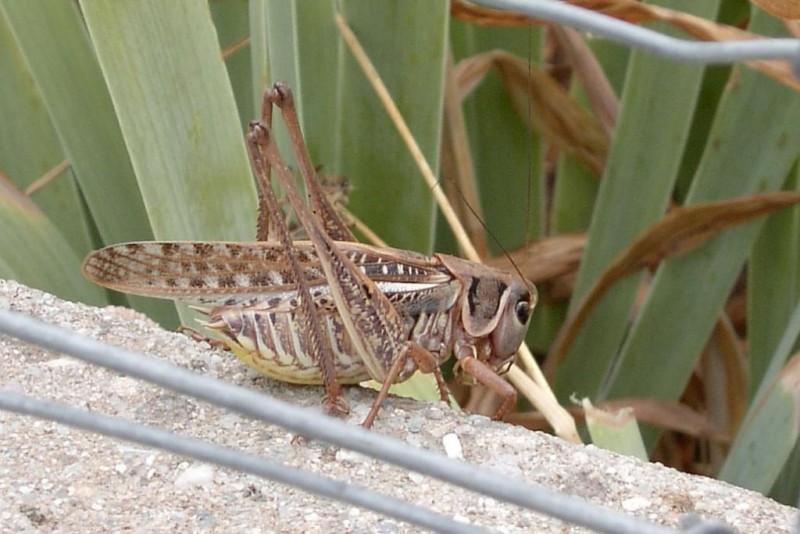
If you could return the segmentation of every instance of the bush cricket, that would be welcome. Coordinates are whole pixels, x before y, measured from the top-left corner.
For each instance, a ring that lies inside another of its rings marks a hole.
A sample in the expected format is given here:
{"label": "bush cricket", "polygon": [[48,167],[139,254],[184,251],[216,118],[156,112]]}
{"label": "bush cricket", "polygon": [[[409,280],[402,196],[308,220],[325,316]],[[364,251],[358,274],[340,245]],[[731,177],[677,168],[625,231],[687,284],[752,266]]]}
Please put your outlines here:
{"label": "bush cricket", "polygon": [[[292,383],[324,385],[326,410],[338,415],[349,411],[339,386],[374,379],[383,385],[362,425],[370,428],[391,385],[406,379],[418,369],[435,377],[441,399],[447,403],[448,393],[438,365],[455,354],[457,371],[468,374],[504,398],[494,417],[500,420],[514,404],[517,392],[498,373],[513,357],[525,336],[537,298],[535,286],[520,276],[444,254],[427,255],[358,243],[323,191],[305,146],[291,93],[287,86],[279,82],[265,92],[260,120],[250,123],[247,145],[259,192],[257,242],[140,242],[112,245],[88,254],[82,270],[89,279],[111,289],[139,295],[190,301],[207,317],[204,326],[219,337],[241,360],[269,377]],[[288,130],[309,203],[303,201],[290,170],[279,153],[270,130],[273,105],[278,107]],[[286,197],[307,235],[307,240],[293,240],[270,182],[273,168]]]}

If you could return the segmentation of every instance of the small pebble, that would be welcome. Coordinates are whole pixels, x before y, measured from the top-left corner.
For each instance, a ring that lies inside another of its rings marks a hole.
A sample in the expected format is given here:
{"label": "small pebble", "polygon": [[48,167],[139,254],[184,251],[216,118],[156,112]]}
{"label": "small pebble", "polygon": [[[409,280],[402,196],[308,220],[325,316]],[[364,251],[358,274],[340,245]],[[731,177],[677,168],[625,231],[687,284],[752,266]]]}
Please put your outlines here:
{"label": "small pebble", "polygon": [[175,486],[180,488],[197,487],[208,487],[213,484],[214,479],[215,469],[211,465],[205,464],[194,464],[179,474],[175,481]]}
{"label": "small pebble", "polygon": [[462,446],[459,437],[454,433],[447,433],[442,439],[442,441],[446,455],[450,458],[463,460],[464,459]]}
{"label": "small pebble", "polygon": [[651,505],[651,500],[641,497],[634,497],[629,499],[622,501],[622,508],[628,511],[634,512],[647,507]]}

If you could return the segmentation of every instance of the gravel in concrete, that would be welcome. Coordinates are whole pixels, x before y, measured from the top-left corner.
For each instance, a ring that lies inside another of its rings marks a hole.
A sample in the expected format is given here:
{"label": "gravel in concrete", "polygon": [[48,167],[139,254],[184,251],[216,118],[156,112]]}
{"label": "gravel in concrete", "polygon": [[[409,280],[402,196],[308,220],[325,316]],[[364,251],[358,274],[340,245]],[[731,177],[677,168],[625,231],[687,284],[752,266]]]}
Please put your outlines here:
{"label": "gravel in concrete", "polygon": [[[0,411],[0,532],[350,532],[415,532],[416,528],[348,505],[329,501],[273,482],[51,423]],[[429,507],[439,512],[501,532],[580,532],[584,530],[354,454],[315,443],[296,445],[287,431],[237,415],[0,335],[0,387],[164,428],[215,443],[230,446]],[[446,449],[460,451],[465,461],[675,528],[686,513],[719,520],[742,532],[792,533],[797,510],[727,484],[605,452],[594,447],[569,444],[548,435],[453,412],[437,405],[390,397],[380,414],[373,430],[444,455]],[[142,315],[119,307],[96,308],[64,301],[13,282],[0,281],[0,305],[122,347],[126,347],[302,406],[319,407],[322,388],[286,385],[255,375],[230,355],[161,328]],[[351,407],[350,424],[359,424],[369,408],[374,392],[350,387],[346,392]]]}

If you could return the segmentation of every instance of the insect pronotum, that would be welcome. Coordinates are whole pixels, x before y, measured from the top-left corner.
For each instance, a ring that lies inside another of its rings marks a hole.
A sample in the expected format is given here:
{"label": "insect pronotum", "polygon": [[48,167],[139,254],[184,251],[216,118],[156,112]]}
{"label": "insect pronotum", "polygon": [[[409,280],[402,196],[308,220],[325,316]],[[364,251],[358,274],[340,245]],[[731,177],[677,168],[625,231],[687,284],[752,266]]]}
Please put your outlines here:
{"label": "insect pronotum", "polygon": [[[325,408],[330,414],[349,411],[339,385],[358,383],[371,378],[383,385],[362,425],[371,427],[389,387],[410,377],[415,370],[434,374],[441,399],[447,401],[447,389],[438,366],[454,353],[458,370],[469,374],[504,398],[494,417],[501,419],[516,400],[516,392],[498,373],[517,351],[526,333],[537,296],[535,287],[523,277],[440,253],[429,257],[414,252],[359,244],[324,193],[305,147],[291,93],[285,85],[278,82],[264,94],[261,119],[251,123],[246,141],[259,192],[258,242],[140,242],[112,245],[88,254],[82,270],[91,281],[127,293],[194,302],[207,318],[203,325],[222,340],[239,358],[267,376],[292,383],[325,385]],[[278,107],[287,126],[308,196],[308,205],[302,201],[293,176],[276,147],[270,129],[273,104]],[[292,240],[284,215],[270,185],[271,168],[275,170],[288,201],[309,239]]]}

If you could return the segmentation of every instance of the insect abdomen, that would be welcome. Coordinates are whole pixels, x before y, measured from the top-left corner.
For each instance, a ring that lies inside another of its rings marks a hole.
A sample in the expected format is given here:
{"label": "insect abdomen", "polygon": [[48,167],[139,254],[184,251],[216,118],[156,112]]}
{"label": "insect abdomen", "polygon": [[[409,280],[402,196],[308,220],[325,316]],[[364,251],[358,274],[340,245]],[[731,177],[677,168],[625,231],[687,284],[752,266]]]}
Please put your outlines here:
{"label": "insect abdomen", "polygon": [[[242,361],[268,377],[287,382],[299,384],[322,384],[323,380],[318,362],[311,357],[305,331],[298,314],[294,312],[274,312],[256,308],[223,307],[208,311],[209,321],[203,325],[219,335],[226,344]],[[333,352],[337,381],[341,384],[356,384],[371,378],[362,358],[358,356],[338,313],[320,313],[325,335],[329,338]],[[452,318],[449,309],[431,312],[420,312],[406,318],[403,337],[413,339],[435,355],[440,361],[450,355],[452,348]],[[400,375],[399,381],[405,380],[416,367],[412,366]]]}
{"label": "insect abdomen", "polygon": [[[217,311],[212,311],[209,322],[205,326],[222,337],[224,341],[242,361],[268,377],[287,382],[299,384],[323,384],[319,364],[311,357],[303,326],[295,313],[270,313],[263,310],[227,307]],[[342,384],[355,384],[370,379],[362,359],[356,355],[342,324],[334,315],[320,315],[333,350],[337,381]]]}

